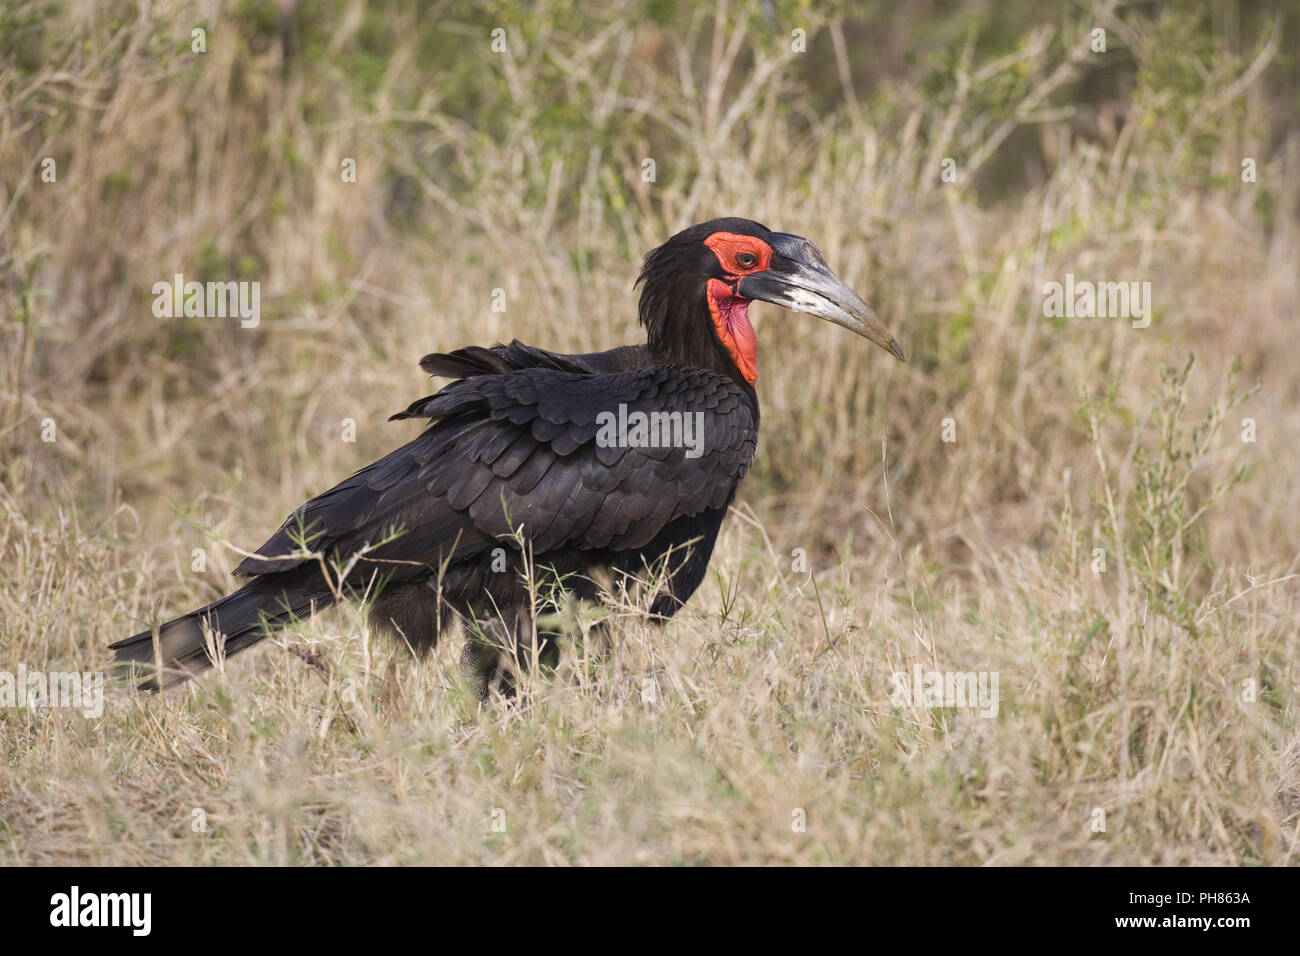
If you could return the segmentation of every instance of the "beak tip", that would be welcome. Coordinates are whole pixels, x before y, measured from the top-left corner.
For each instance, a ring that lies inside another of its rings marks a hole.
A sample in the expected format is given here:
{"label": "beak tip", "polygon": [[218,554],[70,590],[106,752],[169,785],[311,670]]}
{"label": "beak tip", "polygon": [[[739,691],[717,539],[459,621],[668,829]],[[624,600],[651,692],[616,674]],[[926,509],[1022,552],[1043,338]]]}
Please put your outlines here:
{"label": "beak tip", "polygon": [[906,364],[906,358],[901,348],[895,339],[891,341],[887,350],[899,361]]}

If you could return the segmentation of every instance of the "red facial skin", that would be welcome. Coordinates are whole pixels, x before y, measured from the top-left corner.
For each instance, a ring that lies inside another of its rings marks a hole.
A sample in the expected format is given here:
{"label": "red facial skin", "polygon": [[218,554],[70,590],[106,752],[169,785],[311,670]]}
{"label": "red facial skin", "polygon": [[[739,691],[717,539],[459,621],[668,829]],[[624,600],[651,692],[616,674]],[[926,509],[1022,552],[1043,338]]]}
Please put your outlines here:
{"label": "red facial skin", "polygon": [[[723,232],[716,232],[703,241],[714,253],[730,282],[710,277],[707,284],[707,299],[718,336],[747,382],[752,386],[757,378],[756,361],[757,345],[755,333],[747,315],[747,308],[751,300],[736,295],[734,291],[735,282],[745,275],[763,271],[769,267],[772,255],[771,247],[764,241],[752,236]],[[741,264],[738,257],[747,253],[755,258],[750,265]]]}
{"label": "red facial skin", "polygon": [[[772,249],[765,241],[753,236],[723,232],[716,232],[703,241],[714,253],[727,276],[734,279],[747,274],[763,271],[769,267],[772,255]],[[739,263],[737,256],[747,252],[755,256],[757,261],[748,267]]]}

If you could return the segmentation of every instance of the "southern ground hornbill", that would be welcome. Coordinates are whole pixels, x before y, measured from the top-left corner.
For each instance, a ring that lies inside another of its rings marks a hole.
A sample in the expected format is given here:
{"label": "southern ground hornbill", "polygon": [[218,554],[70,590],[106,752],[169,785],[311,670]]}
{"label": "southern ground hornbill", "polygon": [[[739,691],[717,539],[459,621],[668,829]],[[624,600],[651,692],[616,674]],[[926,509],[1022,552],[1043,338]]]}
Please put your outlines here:
{"label": "southern ground hornbill", "polygon": [[560,594],[594,601],[612,580],[659,580],[649,611],[656,620],[673,615],[701,583],[726,511],[752,462],[757,438],[756,339],[746,311],[754,298],[818,316],[858,333],[903,359],[899,346],[862,299],[830,270],[811,241],[738,218],[723,218],[691,226],[645,256],[639,312],[648,343],[589,354],[557,354],[518,343],[427,355],[420,364],[427,373],[455,380],[392,418],[431,421],[418,437],[297,509],[275,534],[235,570],[249,581],[233,593],[175,620],[113,644],[119,662],[143,666],[150,690],[175,684],[212,666],[212,651],[229,656],[252,645],[277,628],[328,606],[341,595],[368,600],[370,620],[418,653],[430,649],[454,619],[462,619],[471,633],[461,663],[480,697],[492,686],[508,686],[513,659],[505,650],[554,653],[554,635],[543,629],[537,648],[531,645],[535,607],[555,608]]}

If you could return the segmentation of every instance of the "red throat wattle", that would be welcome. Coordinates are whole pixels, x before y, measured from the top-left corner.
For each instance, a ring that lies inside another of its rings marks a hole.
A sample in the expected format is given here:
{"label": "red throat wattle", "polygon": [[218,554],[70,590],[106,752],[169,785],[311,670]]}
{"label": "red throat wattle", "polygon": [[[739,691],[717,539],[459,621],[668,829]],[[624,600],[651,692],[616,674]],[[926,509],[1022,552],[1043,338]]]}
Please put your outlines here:
{"label": "red throat wattle", "polygon": [[756,362],[757,346],[755,332],[748,318],[747,309],[751,300],[736,295],[729,284],[716,278],[709,278],[707,285],[707,299],[717,334],[746,381],[752,386],[757,378]]}

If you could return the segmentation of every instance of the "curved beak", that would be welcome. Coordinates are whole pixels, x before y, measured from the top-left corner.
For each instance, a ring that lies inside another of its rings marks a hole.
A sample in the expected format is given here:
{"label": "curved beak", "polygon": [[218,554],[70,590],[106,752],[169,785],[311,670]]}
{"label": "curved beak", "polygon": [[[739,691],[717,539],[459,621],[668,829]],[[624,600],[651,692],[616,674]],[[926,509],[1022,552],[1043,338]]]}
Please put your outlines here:
{"label": "curved beak", "polygon": [[774,254],[767,270],[743,276],[735,286],[736,295],[769,302],[797,312],[810,313],[847,329],[876,343],[901,361],[905,361],[904,354],[893,336],[859,295],[830,270],[814,245],[806,239],[791,234],[775,233],[770,236]]}

